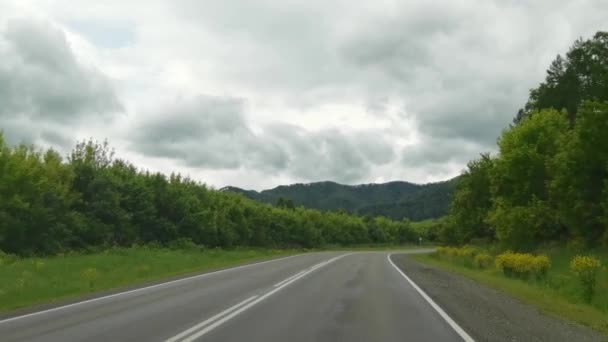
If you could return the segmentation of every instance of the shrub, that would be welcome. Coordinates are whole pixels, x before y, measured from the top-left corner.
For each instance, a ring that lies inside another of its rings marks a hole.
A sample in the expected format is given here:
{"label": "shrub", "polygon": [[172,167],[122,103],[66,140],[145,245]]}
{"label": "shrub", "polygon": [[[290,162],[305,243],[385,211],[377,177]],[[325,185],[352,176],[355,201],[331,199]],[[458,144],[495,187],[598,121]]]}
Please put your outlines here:
{"label": "shrub", "polygon": [[470,246],[464,246],[459,248],[457,247],[438,247],[436,251],[439,255],[454,257],[473,257],[477,252],[478,254],[478,249],[474,247]]}
{"label": "shrub", "polygon": [[437,248],[437,256],[444,256],[448,257],[452,261],[461,263],[467,267],[472,267],[474,261],[473,259],[475,255],[479,253],[479,249],[475,247],[465,245],[465,246],[459,248],[457,247],[441,247]]}
{"label": "shrub", "polygon": [[515,253],[511,251],[508,251],[497,256],[495,262],[497,267],[507,276],[518,276],[522,278],[528,278],[531,274],[539,278],[545,277],[550,267],[550,259],[546,256],[537,256],[527,253]]}
{"label": "shrub", "polygon": [[550,264],[550,260],[547,256],[543,255],[539,255],[541,256],[535,256],[531,261],[530,269],[532,274],[533,274],[538,278],[545,278],[550,267],[551,263]]}
{"label": "shrub", "polygon": [[458,249],[454,247],[438,247],[437,249],[437,253],[442,256],[456,256],[458,252],[457,253]]}
{"label": "shrub", "polygon": [[186,238],[182,237],[169,242],[169,248],[175,250],[194,250],[199,248],[199,246],[194,243],[190,238]]}
{"label": "shrub", "polygon": [[474,265],[479,268],[483,269],[487,268],[491,265],[493,260],[492,256],[486,253],[479,253],[481,254],[477,254],[474,258]]}
{"label": "shrub", "polygon": [[463,257],[467,257],[471,258],[475,256],[478,252],[478,249],[474,247],[468,246],[466,246],[466,245],[456,250],[458,251],[456,251],[457,256]]}
{"label": "shrub", "polygon": [[18,259],[15,255],[4,253],[1,249],[0,252],[0,265],[6,265],[11,264],[18,260]]}
{"label": "shrub", "polygon": [[567,247],[570,251],[575,252],[585,251],[586,244],[584,239],[580,237],[576,237],[578,238],[573,238],[568,241],[567,243]]}
{"label": "shrub", "polygon": [[570,270],[575,273],[583,288],[583,297],[586,302],[590,302],[594,295],[597,279],[597,275],[601,265],[600,261],[596,257],[582,256],[575,256],[570,263]]}

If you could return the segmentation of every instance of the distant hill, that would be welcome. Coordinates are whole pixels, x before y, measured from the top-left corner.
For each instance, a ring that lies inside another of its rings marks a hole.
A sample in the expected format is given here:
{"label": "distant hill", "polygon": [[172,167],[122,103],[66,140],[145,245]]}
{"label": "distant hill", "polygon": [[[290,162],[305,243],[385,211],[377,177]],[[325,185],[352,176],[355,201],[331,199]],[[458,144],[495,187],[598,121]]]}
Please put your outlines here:
{"label": "distant hill", "polygon": [[259,192],[229,186],[219,190],[239,193],[249,198],[266,203],[276,204],[279,198],[291,199],[295,205],[324,210],[336,210],[343,209],[351,213],[376,216],[380,215],[396,219],[407,218],[414,221],[440,217],[446,215],[451,195],[455,186],[456,178],[444,182],[430,183],[421,185],[407,182],[397,181],[379,184],[367,184],[350,186],[328,181],[304,184],[283,185],[275,188]]}

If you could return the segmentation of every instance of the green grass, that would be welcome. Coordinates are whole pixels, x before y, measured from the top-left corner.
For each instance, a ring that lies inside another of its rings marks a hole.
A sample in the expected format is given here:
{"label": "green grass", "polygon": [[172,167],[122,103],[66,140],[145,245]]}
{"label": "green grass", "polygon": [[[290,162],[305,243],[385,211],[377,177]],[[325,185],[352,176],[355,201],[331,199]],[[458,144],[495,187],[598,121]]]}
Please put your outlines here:
{"label": "green grass", "polygon": [[[525,280],[505,277],[500,271],[493,267],[483,270],[477,269],[463,263],[452,260],[445,256],[439,257],[435,254],[414,255],[410,256],[416,260],[455,273],[465,276],[480,283],[508,294],[528,304],[538,307],[545,313],[582,324],[590,327],[603,334],[608,336],[608,273],[606,267],[608,263],[608,252],[600,252],[575,253],[562,248],[553,248],[538,251],[547,255],[551,258],[552,266],[545,280]],[[599,274],[596,293],[591,303],[585,303],[582,299],[582,291],[577,279],[569,270],[569,263],[572,257],[577,254],[594,255],[602,260],[602,269]]]}
{"label": "green grass", "polygon": [[304,252],[300,250],[277,250],[265,249],[203,250],[196,248],[177,250],[140,247],[132,248],[110,249],[103,252],[88,254],[70,254],[47,258],[36,258],[14,259],[0,256],[0,313],[28,306],[81,296],[92,292],[111,289],[166,278],[177,275],[223,268],[245,263]]}

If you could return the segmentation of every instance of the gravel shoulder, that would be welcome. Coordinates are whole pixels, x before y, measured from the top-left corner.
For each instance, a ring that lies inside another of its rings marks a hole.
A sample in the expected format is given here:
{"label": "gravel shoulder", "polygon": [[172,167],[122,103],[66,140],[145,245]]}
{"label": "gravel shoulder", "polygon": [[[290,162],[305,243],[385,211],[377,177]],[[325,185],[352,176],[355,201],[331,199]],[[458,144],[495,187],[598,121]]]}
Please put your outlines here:
{"label": "gravel shoulder", "polygon": [[548,341],[555,342],[562,341],[575,342],[594,341],[608,341],[608,338],[601,335],[588,328],[569,322],[545,315],[532,306],[526,305],[503,293],[484,286],[464,277],[416,262],[404,254],[395,254],[390,257],[396,265],[416,283],[466,331],[477,341]]}

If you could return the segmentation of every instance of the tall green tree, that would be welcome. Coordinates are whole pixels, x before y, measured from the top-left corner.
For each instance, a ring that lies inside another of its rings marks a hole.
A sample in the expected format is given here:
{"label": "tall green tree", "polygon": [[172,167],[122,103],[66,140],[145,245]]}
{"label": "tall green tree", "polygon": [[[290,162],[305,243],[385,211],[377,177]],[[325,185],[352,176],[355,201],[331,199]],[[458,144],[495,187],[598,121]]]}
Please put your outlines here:
{"label": "tall green tree", "polygon": [[599,31],[591,39],[585,40],[580,39],[576,41],[565,56],[558,55],[547,71],[546,79],[537,88],[531,89],[529,99],[524,109],[520,111],[514,120],[516,124],[532,114],[536,111],[547,108],[552,108],[560,111],[565,108],[572,122],[574,122],[579,105],[584,101],[608,101],[608,32]]}
{"label": "tall green tree", "polygon": [[499,158],[496,159],[492,172],[491,192],[493,205],[486,221],[496,229],[497,238],[508,247],[521,249],[532,248],[539,240],[556,237],[560,232],[560,226],[555,219],[553,205],[550,200],[548,184],[555,178],[554,159],[561,149],[561,145],[568,131],[568,120],[566,114],[552,109],[548,109],[533,113],[531,117],[509,130],[504,131],[499,140]]}
{"label": "tall green tree", "polygon": [[558,207],[560,220],[569,230],[572,236],[582,238],[590,244],[594,244],[601,239],[603,234],[607,232],[608,214],[606,203],[608,188],[608,103],[586,102],[578,110],[577,119],[574,129],[568,132],[564,138],[562,151],[557,155],[552,166],[555,171],[556,176],[551,185],[552,196]]}
{"label": "tall green tree", "polygon": [[467,242],[474,238],[485,238],[490,240],[494,238],[494,232],[492,227],[486,223],[486,218],[492,204],[491,199],[491,173],[494,166],[494,159],[488,154],[482,154],[480,159],[469,162],[466,170],[460,178],[450,206],[450,221],[442,228],[448,230],[443,233],[443,239],[450,243],[462,243]]}

